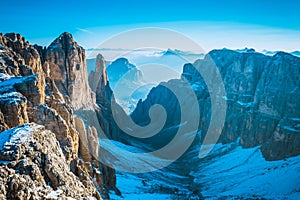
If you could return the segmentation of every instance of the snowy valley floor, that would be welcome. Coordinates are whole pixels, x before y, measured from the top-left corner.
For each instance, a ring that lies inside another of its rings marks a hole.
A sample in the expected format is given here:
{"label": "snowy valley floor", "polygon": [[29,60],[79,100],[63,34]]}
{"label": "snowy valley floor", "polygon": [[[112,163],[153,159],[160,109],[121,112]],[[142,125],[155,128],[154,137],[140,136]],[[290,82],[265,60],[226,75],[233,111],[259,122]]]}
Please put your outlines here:
{"label": "snowy valley floor", "polygon": [[[292,157],[284,160],[268,162],[264,159],[258,147],[248,149],[244,149],[233,143],[225,145],[217,144],[209,155],[195,164],[199,170],[189,173],[193,178],[193,185],[197,186],[205,199],[293,199],[297,200],[300,199],[300,156]],[[180,195],[180,191],[174,190],[170,184],[165,183],[164,177],[170,180],[174,179],[174,173],[167,174],[163,171],[164,178],[160,179],[155,176],[131,174],[130,173],[118,172],[117,177],[117,186],[122,193],[122,197],[115,195],[112,191],[110,199],[197,199],[197,197],[186,195]],[[119,143],[122,148],[132,149],[134,148]],[[161,192],[156,188],[162,188]]]}

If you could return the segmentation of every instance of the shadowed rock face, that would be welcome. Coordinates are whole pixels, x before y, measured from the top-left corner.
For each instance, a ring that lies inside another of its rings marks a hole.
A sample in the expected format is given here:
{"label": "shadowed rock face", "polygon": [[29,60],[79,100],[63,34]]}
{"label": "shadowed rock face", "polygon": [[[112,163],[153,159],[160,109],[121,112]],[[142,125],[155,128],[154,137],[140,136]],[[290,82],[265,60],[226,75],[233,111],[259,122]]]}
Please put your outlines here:
{"label": "shadowed rock face", "polygon": [[[66,170],[73,174],[72,176],[79,178],[79,183],[89,188],[86,192],[79,193],[81,186],[74,185],[74,192],[72,186],[62,189],[62,196],[68,196],[76,198],[82,197],[86,198],[91,195],[99,199],[99,193],[104,197],[108,197],[107,189],[113,189],[117,192],[116,183],[116,179],[114,170],[100,164],[97,157],[99,151],[98,136],[98,132],[102,131],[100,109],[96,103],[96,99],[95,95],[90,88],[88,83],[84,49],[77,44],[69,33],[64,33],[57,38],[47,49],[36,45],[34,47],[27,42],[20,34],[13,34],[0,35],[0,100],[0,132],[31,121],[42,125],[48,130],[54,133],[64,157],[60,166],[62,170]],[[107,91],[111,91],[108,85],[100,81],[96,87],[103,88],[107,88]],[[58,185],[60,181],[54,177],[52,181],[54,185]],[[26,193],[30,184],[19,189]],[[57,171],[54,176],[68,176]],[[30,154],[30,159],[37,159],[34,154]],[[63,178],[61,182],[68,183]],[[52,186],[55,190],[60,187]],[[5,167],[7,165],[1,163],[0,165]],[[99,90],[99,95],[104,95]],[[39,198],[45,198],[41,194]],[[89,180],[95,179],[93,183]],[[54,155],[50,154],[49,159]],[[19,181],[17,176],[15,181]],[[103,71],[105,74],[105,67]]]}
{"label": "shadowed rock face", "polygon": [[[182,77],[188,81],[192,87],[197,95],[200,111],[199,130],[205,135],[210,122],[211,112],[211,99],[206,84],[201,76],[195,68],[208,71],[216,65],[223,79],[226,92],[227,112],[225,123],[219,141],[223,143],[227,143],[235,141],[240,137],[240,145],[247,148],[262,145],[261,151],[267,160],[275,160],[300,154],[300,119],[300,88],[300,59],[289,54],[280,52],[272,57],[257,53],[240,53],[228,50],[213,50],[203,60],[199,60],[192,64],[185,64]],[[139,102],[136,109],[132,115],[133,119],[139,123],[144,124],[149,119],[147,115],[149,108],[153,105],[157,103],[163,104],[170,115],[174,118],[181,116],[175,109],[171,109],[178,104],[174,96],[167,93],[162,85],[160,85],[152,90],[144,102]],[[184,80],[170,80],[166,85],[171,84],[176,81],[178,85]],[[166,127],[172,127],[171,123],[167,121]],[[207,84],[214,84],[212,80]],[[186,87],[180,88],[184,91]]]}
{"label": "shadowed rock face", "polygon": [[113,88],[115,87],[118,82],[122,77],[122,76],[126,75],[126,80],[132,82],[141,80],[142,76],[142,72],[136,68],[136,66],[130,63],[129,62],[126,58],[118,58],[109,65],[107,69],[107,73],[109,74],[109,80],[112,87]]}
{"label": "shadowed rock face", "polygon": [[[89,79],[89,83],[95,95],[96,111],[101,129],[97,132],[103,132],[108,138],[112,138],[118,140],[121,131],[115,121],[113,116],[113,112],[119,113],[115,115],[127,116],[126,115],[122,108],[117,104],[113,94],[113,92],[110,86],[110,82],[108,81],[108,77],[106,71],[106,62],[102,55],[98,54],[96,58],[96,62],[95,69],[90,72]],[[93,120],[88,120],[91,121]]]}

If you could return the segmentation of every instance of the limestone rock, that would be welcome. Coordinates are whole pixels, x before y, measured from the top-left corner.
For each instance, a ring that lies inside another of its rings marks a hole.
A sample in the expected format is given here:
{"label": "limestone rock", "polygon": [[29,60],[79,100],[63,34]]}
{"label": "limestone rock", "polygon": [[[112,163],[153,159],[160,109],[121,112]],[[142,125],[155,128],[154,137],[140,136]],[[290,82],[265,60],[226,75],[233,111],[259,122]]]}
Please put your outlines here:
{"label": "limestone rock", "polygon": [[23,38],[20,34],[12,33],[7,33],[6,35],[5,33],[5,38],[3,41],[4,45],[11,49],[15,52],[16,56],[22,57],[25,61],[20,63],[29,66],[35,74],[39,74],[42,75],[43,73],[42,65],[41,64],[40,57],[38,52],[34,47],[30,45],[28,41],[26,41],[24,37]]}
{"label": "limestone rock", "polygon": [[[68,114],[61,114],[66,122],[70,120],[69,127],[74,127],[78,133],[79,143],[79,155],[85,162],[89,163],[93,162],[95,163],[99,162],[98,157],[99,146],[98,141],[98,133],[103,132],[103,128],[106,128],[110,125],[104,126],[102,124],[105,116],[99,116],[100,110],[97,104],[93,104],[97,101],[92,99],[93,93],[89,86],[87,76],[87,72],[84,49],[77,44],[69,33],[64,33],[54,41],[46,50],[45,57],[44,70],[49,69],[49,78],[54,82],[48,81],[49,88],[58,89],[53,95],[60,96],[55,94],[56,93],[61,93],[65,102],[71,104],[74,112],[75,118],[67,119]],[[106,104],[111,101],[112,92],[108,84],[107,79],[105,65],[105,61],[102,56],[98,56],[98,59],[94,77],[96,93],[95,97],[101,101],[101,111],[106,112],[110,109]],[[104,174],[109,179],[115,180],[114,171],[111,170]],[[115,181],[113,181],[114,187],[112,187],[112,183],[106,182],[103,184],[110,183],[109,189],[115,188]],[[96,170],[99,164],[95,164],[92,168]],[[96,187],[103,188],[102,184]],[[48,103],[49,107],[53,108],[53,106]],[[54,110],[62,110],[56,108]],[[106,114],[112,116],[108,113]]]}
{"label": "limestone rock", "polygon": [[9,128],[7,124],[6,125],[5,120],[2,112],[0,109],[0,132],[1,132],[8,129]]}
{"label": "limestone rock", "polygon": [[104,58],[101,54],[98,54],[96,58],[96,62],[95,71],[92,70],[88,77],[89,83],[90,86],[92,91],[96,92],[97,87],[100,83],[103,87],[108,84],[107,83],[108,80],[106,72],[106,62]]}
{"label": "limestone rock", "polygon": [[7,93],[3,95],[0,95],[0,108],[2,117],[1,118],[2,123],[6,130],[8,127],[12,127],[29,122],[28,116],[27,113],[27,99],[19,93],[15,92],[10,92],[12,93]]}
{"label": "limestone rock", "polygon": [[86,199],[90,198],[95,199],[101,199],[94,187],[92,187],[93,183],[87,178],[84,183],[74,175],[67,164],[63,153],[56,138],[55,134],[47,130],[42,126],[32,123],[19,126],[1,133],[0,134],[1,140],[0,147],[0,158],[7,162],[1,162],[0,167],[1,174],[0,178],[0,182],[5,183],[2,186],[0,195],[5,196],[9,199],[35,199],[58,198],[64,198],[71,197],[77,199],[82,198]]}
{"label": "limestone rock", "polygon": [[82,159],[86,162],[91,162],[92,160],[89,150],[88,136],[87,134],[85,125],[83,121],[79,118],[75,117],[76,130],[78,131],[80,140],[79,141],[79,153]]}
{"label": "limestone rock", "polygon": [[79,109],[84,107],[88,107],[92,101],[90,88],[88,82],[85,53],[84,49],[75,42],[71,34],[65,32],[50,44],[46,51],[45,61],[49,66],[50,72],[49,76],[53,79],[60,92],[64,95],[70,97],[72,105],[75,109]]}
{"label": "limestone rock", "polygon": [[77,132],[72,132],[69,127],[65,120],[53,109],[43,104],[42,104],[37,107],[36,122],[39,124],[43,124],[48,130],[50,130],[55,133],[58,141],[59,141],[64,153],[65,153],[67,160],[74,158],[74,157],[77,153],[78,147],[78,137]]}
{"label": "limestone rock", "polygon": [[22,93],[27,99],[27,100],[31,102],[32,106],[36,106],[40,104],[44,103],[45,99],[45,80],[43,76],[41,75],[30,75],[32,76],[27,76],[27,78],[22,80],[23,81],[16,82],[14,86],[18,92]]}
{"label": "limestone rock", "polygon": [[[114,98],[112,89],[110,87],[107,76],[106,69],[105,60],[100,53],[97,57],[97,63],[96,61],[95,71],[92,71],[89,77],[89,82],[96,81],[97,84],[94,83],[90,86],[95,89],[94,93],[95,91],[96,106],[94,106],[94,112],[91,116],[95,115],[98,120],[98,126],[92,125],[96,128],[97,132],[104,132],[108,138],[117,138],[120,132],[120,131],[114,119],[112,105],[118,108],[118,111],[114,112],[125,112],[117,104]],[[89,118],[85,113],[84,116],[90,119],[89,121],[95,121]],[[78,112],[81,113],[83,112]]]}
{"label": "limestone rock", "polygon": [[[64,198],[66,196],[76,196],[73,190],[61,185],[67,182],[63,176],[69,176],[63,172],[53,169],[54,162],[63,167],[71,165],[73,175],[81,180],[83,185],[90,190],[99,191],[104,197],[109,198],[107,190],[112,189],[117,191],[114,170],[105,170],[102,174],[98,157],[100,149],[98,142],[98,132],[104,131],[100,125],[105,119],[101,119],[100,109],[96,103],[96,95],[90,88],[88,83],[84,49],[77,44],[69,33],[64,33],[53,42],[48,48],[30,45],[20,34],[13,34],[0,35],[0,115],[0,132],[27,122],[34,122],[43,125],[49,131],[53,132],[58,142],[60,150],[65,160],[59,160],[52,154],[43,155],[42,158],[47,162],[47,166],[41,166],[45,169],[40,174],[37,166],[30,164],[30,160],[26,159],[14,166],[14,170],[20,170],[23,174],[14,176],[13,181],[7,181],[8,188],[12,186],[14,190],[3,189],[3,195],[7,195],[12,198],[38,198],[46,198],[48,194]],[[99,60],[97,73],[102,70],[104,79],[98,83],[96,87],[102,88],[98,94],[105,103],[112,94],[108,84],[105,70]],[[44,187],[40,190],[32,190],[30,186],[44,185],[45,180],[51,182],[53,190]],[[29,180],[31,176],[45,178],[37,178],[33,181]],[[72,187],[78,183],[72,181],[68,184]],[[86,155],[82,150],[86,145]],[[97,191],[94,196],[100,198]],[[19,154],[13,158],[19,159]],[[23,183],[19,188],[18,182]],[[21,190],[18,194],[13,192]],[[92,178],[97,181],[91,182]],[[103,111],[107,110],[103,106]]]}
{"label": "limestone rock", "polygon": [[[208,82],[204,82],[201,71],[209,75],[215,67],[219,70],[226,90],[226,96],[221,98],[226,99],[227,103],[227,113],[223,130],[220,138],[220,142],[225,143],[233,142],[240,138],[240,144],[246,148],[262,145],[261,149],[264,156],[267,160],[274,160],[300,154],[299,141],[300,112],[299,95],[300,82],[299,77],[300,71],[300,59],[287,53],[280,52],[273,56],[268,56],[252,51],[241,53],[229,50],[212,50],[205,58],[194,63],[185,65],[182,76],[182,80],[187,80],[190,85],[184,86],[180,85],[180,80],[176,80],[179,88],[184,91],[192,87],[198,99],[200,111],[199,131],[201,131],[203,140],[210,123],[211,111],[211,101],[207,85],[214,87],[214,75]],[[168,113],[172,113],[170,117],[173,118],[180,117],[180,112],[173,107],[179,104],[176,101],[176,97],[160,86],[152,90],[145,101],[140,101],[132,115],[133,120],[140,124],[145,124],[149,123],[149,119],[148,112],[150,107],[155,104],[162,104]],[[173,125],[174,119],[167,121],[165,128],[169,127]],[[166,86],[169,87],[175,81],[169,81]]]}

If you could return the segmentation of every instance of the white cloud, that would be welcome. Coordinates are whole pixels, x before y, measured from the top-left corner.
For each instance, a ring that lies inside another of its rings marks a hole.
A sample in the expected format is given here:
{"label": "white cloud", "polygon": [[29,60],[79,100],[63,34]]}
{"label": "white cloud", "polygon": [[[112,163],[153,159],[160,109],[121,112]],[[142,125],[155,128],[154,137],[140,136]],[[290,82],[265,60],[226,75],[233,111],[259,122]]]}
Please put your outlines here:
{"label": "white cloud", "polygon": [[95,34],[95,33],[87,29],[79,28],[78,27],[76,28],[79,32],[80,31],[84,33],[91,34]]}

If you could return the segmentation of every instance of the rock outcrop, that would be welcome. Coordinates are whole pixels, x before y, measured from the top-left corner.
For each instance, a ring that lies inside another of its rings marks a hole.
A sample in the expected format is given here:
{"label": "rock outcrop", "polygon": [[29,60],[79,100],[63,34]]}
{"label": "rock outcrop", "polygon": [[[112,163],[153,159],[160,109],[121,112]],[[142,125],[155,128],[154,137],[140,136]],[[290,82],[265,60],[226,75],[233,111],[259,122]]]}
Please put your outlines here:
{"label": "rock outcrop", "polygon": [[37,50],[24,39],[21,35],[12,33],[2,36],[2,51],[0,52],[1,56],[1,70],[2,74],[1,85],[1,96],[3,100],[1,103],[1,110],[4,115],[5,122],[9,128],[28,122],[36,122],[44,125],[56,134],[66,156],[68,161],[72,159],[76,155],[78,147],[78,134],[74,127],[71,117],[63,119],[63,117],[72,115],[72,108],[66,109],[63,115],[59,116],[58,112],[68,106],[62,98],[62,95],[56,88],[53,81],[44,73],[40,55]]}
{"label": "rock outcrop", "polygon": [[[51,72],[53,66],[55,70],[58,66],[62,70],[65,77],[71,79],[64,82],[60,81],[64,78],[58,78],[54,80],[55,85],[59,84],[65,86],[63,87],[56,87],[63,96],[66,102],[70,101],[73,107],[74,115],[73,123],[79,137],[79,155],[88,167],[93,178],[96,179],[97,187],[107,197],[108,195],[107,190],[113,189],[118,192],[116,185],[115,171],[101,164],[98,157],[99,148],[98,135],[99,133],[112,134],[111,129],[108,129],[110,122],[106,124],[102,122],[109,120],[112,116],[111,112],[106,112],[110,109],[110,101],[112,97],[112,92],[108,84],[105,65],[105,60],[99,56],[96,65],[94,85],[93,90],[90,88],[87,77],[87,73],[84,49],[76,43],[71,35],[67,33],[63,33],[60,37],[55,40],[46,50],[45,62],[43,66],[48,66]],[[51,55],[59,55],[61,54],[65,55],[65,59],[53,59]],[[71,63],[67,67],[64,72],[64,63]],[[66,94],[65,85],[68,84],[69,91]],[[97,104],[95,103],[101,100],[101,104]],[[53,76],[49,75],[50,79]],[[104,112],[108,115],[103,115]]]}
{"label": "rock outcrop", "polygon": [[12,33],[5,34],[4,36],[0,32],[1,58],[1,71],[0,73],[4,73],[13,76],[23,76],[33,74],[44,74],[42,67],[40,57],[38,51],[27,41],[20,34]]}
{"label": "rock outcrop", "polygon": [[[192,64],[185,64],[181,80],[171,80],[164,86],[168,87],[176,83],[183,91],[187,91],[187,87],[192,88],[197,96],[200,112],[199,131],[201,131],[203,140],[209,125],[211,114],[211,101],[209,92],[206,84],[213,84],[213,78],[209,83],[205,83],[203,78],[196,69],[204,71],[208,71],[212,68],[217,67],[220,72],[227,93],[225,98],[227,102],[227,113],[224,126],[219,141],[223,143],[227,143],[235,141],[240,137],[240,145],[246,148],[262,145],[261,151],[267,160],[273,160],[282,159],[291,156],[300,154],[299,144],[300,140],[299,134],[300,130],[299,94],[300,82],[299,76],[300,72],[300,59],[287,53],[280,52],[271,57],[259,53],[253,52],[240,53],[228,50],[213,50],[203,60],[199,60]],[[139,103],[136,109],[131,116],[137,123],[146,124],[149,122],[148,112],[150,107],[155,104],[162,104],[172,118],[180,118],[180,112],[176,111],[176,106],[179,106],[175,96],[168,92],[162,84],[152,90],[145,101]],[[183,87],[182,83],[184,79],[188,81],[190,85]],[[167,121],[165,127],[171,127],[173,120]]]}
{"label": "rock outcrop", "polygon": [[[95,98],[97,106],[95,109],[97,114],[99,123],[101,130],[97,129],[98,132],[103,132],[109,138],[113,138],[117,140],[119,137],[121,131],[115,121],[113,113],[114,112],[116,116],[120,115],[122,116],[126,115],[122,108],[117,104],[112,90],[110,86],[110,82],[108,81],[108,77],[106,71],[106,62],[102,55],[98,53],[96,63],[95,70],[92,70],[89,76],[89,82],[92,89],[95,93]],[[87,113],[83,115],[87,117]],[[89,120],[90,122],[94,120]]]}
{"label": "rock outcrop", "polygon": [[0,164],[1,178],[1,189],[0,193],[1,199],[49,199],[66,198],[71,197],[77,199],[81,198],[90,199],[101,199],[94,186],[86,172],[82,171],[81,177],[76,177],[74,173],[72,173],[54,133],[37,124],[31,123],[29,124],[25,124],[5,131],[0,134],[0,156],[1,160]]}
{"label": "rock outcrop", "polygon": [[96,71],[92,70],[88,77],[90,88],[91,86],[92,91],[96,92],[97,88],[99,84],[103,87],[106,85],[108,80],[106,72],[106,62],[104,58],[101,54],[98,54],[96,58],[96,62],[94,68],[95,66],[95,70]]}
{"label": "rock outcrop", "polygon": [[91,97],[91,93],[88,81],[87,73],[85,52],[83,48],[77,44],[74,40],[71,34],[65,32],[52,42],[47,49],[45,54],[45,58],[44,69],[49,70],[49,75],[55,83],[60,92],[65,96],[69,97],[72,105],[75,109],[79,109],[83,107],[87,107],[92,103]]}
{"label": "rock outcrop", "polygon": [[[88,198],[90,194],[100,199],[100,194],[105,198],[109,198],[107,190],[113,189],[117,192],[114,170],[101,164],[98,158],[98,153],[100,149],[98,142],[98,132],[103,132],[102,127],[98,121],[105,120],[101,118],[100,109],[96,102],[96,94],[89,88],[85,58],[85,50],[75,42],[71,34],[67,33],[62,33],[49,47],[44,48],[37,45],[33,46],[20,35],[12,33],[4,35],[0,34],[0,100],[0,132],[29,122],[33,122],[44,126],[47,132],[53,132],[59,143],[59,147],[65,159],[58,161],[62,171],[53,172],[51,180],[54,189],[53,194],[59,193],[60,197]],[[61,177],[59,181],[54,177],[69,176],[70,172],[71,176],[78,179],[73,183],[73,179],[68,180]],[[106,83],[100,82],[96,86],[100,88],[104,87],[111,91],[109,87]],[[57,190],[62,183],[69,183],[71,186],[65,189],[61,188]],[[29,185],[24,184],[21,191],[28,192],[30,190]],[[54,161],[52,157],[57,153],[45,155]],[[34,160],[37,159],[35,154],[29,158]],[[20,178],[16,177],[13,181],[18,182]],[[45,198],[42,195],[33,197]],[[9,196],[13,199],[18,197]],[[18,169],[17,165],[14,169]],[[6,182],[6,180],[0,180]]]}

